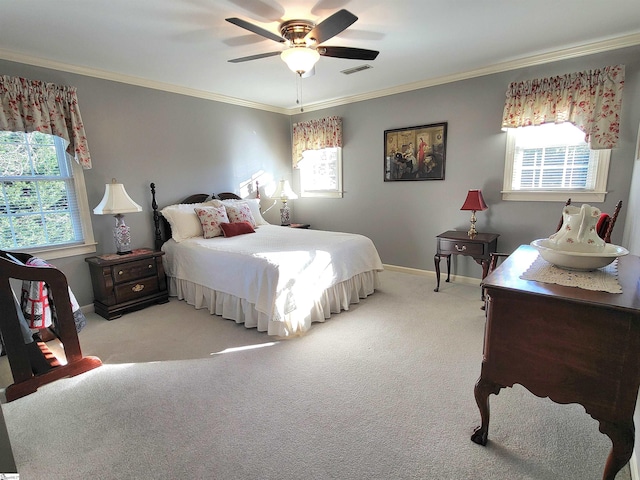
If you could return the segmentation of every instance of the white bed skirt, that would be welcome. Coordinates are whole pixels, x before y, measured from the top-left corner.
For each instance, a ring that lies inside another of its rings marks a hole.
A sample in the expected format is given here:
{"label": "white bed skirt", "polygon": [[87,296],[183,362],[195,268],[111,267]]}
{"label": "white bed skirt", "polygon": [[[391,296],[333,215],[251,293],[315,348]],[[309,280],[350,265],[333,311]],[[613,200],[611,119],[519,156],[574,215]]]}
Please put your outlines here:
{"label": "white bed skirt", "polygon": [[359,303],[360,299],[372,294],[379,286],[378,271],[370,271],[356,275],[350,279],[328,288],[322,294],[320,298],[315,301],[311,311],[301,311],[297,309],[285,315],[285,319],[274,319],[269,315],[256,310],[254,304],[236,296],[213,290],[186,280],[168,277],[169,295],[185,301],[197,309],[207,308],[210,313],[243,324],[248,328],[255,328],[259,331],[266,331],[268,335],[272,335],[280,337],[288,337],[302,334],[309,329],[313,322],[323,322],[333,314],[349,309],[350,304]]}

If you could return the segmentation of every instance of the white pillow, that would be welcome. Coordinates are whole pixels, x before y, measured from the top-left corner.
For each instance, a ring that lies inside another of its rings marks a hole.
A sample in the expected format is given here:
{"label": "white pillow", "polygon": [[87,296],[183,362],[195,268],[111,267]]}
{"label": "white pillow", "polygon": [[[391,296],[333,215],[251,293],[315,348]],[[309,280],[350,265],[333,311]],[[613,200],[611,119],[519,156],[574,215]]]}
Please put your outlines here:
{"label": "white pillow", "polygon": [[189,238],[203,236],[203,230],[199,219],[194,210],[195,207],[209,206],[214,205],[213,200],[208,202],[192,204],[177,204],[164,207],[160,212],[167,220],[171,227],[172,237],[177,243]]}
{"label": "white pillow", "polygon": [[227,215],[225,206],[221,205],[221,206],[195,207],[194,210],[198,217],[202,227],[205,240],[206,239],[222,235],[223,231],[220,227],[220,223],[229,223],[229,219]]}
{"label": "white pillow", "polygon": [[256,226],[265,225],[269,225],[269,223],[262,217],[260,208],[260,199],[256,198],[249,198],[251,199],[246,199],[236,200],[232,199],[220,201],[223,205],[229,205],[234,206],[239,203],[244,203],[248,204]]}

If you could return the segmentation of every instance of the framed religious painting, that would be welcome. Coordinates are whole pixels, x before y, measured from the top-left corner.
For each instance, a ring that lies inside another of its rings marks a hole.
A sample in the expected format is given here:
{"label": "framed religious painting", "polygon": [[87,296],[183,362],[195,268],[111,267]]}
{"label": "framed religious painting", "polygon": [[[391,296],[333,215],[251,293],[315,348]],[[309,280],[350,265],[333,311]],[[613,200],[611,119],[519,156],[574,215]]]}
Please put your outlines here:
{"label": "framed religious painting", "polygon": [[444,180],[445,175],[447,127],[447,122],[384,131],[384,182],[399,181]]}

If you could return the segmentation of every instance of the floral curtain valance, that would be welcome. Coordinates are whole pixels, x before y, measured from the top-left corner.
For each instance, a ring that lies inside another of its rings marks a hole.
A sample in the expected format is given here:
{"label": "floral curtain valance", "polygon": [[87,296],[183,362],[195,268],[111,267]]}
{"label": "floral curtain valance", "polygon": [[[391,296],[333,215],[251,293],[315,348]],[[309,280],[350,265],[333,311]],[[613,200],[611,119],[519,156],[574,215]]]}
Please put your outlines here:
{"label": "floral curtain valance", "polygon": [[624,65],[616,65],[594,70],[568,74],[561,76],[510,83],[506,93],[506,100],[502,123],[502,128],[512,128],[553,122],[557,123],[570,122],[585,132],[585,141],[589,144],[591,149],[608,149],[616,147],[619,135],[619,122],[625,69]]}
{"label": "floral curtain valance", "polygon": [[299,162],[305,150],[315,150],[334,147],[342,147],[342,121],[341,117],[334,116],[320,119],[297,123],[293,125],[293,135],[292,146],[293,152],[292,156],[293,160],[293,168],[297,168]]}
{"label": "floral curtain valance", "polygon": [[75,87],[59,86],[55,84],[2,75],[0,79],[0,130],[7,131],[39,132],[54,135],[62,138],[68,142],[67,152],[85,169],[91,168],[91,160],[88,148],[84,127],[78,107],[76,91]]}

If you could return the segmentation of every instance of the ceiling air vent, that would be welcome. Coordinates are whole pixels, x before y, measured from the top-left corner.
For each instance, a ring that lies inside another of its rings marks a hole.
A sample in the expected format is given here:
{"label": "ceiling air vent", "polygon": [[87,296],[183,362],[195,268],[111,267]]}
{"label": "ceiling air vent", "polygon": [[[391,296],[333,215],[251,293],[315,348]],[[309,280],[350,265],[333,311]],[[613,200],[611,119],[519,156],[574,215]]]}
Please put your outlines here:
{"label": "ceiling air vent", "polygon": [[342,74],[348,75],[359,72],[365,70],[373,68],[371,65],[365,65],[367,64],[341,71]]}

